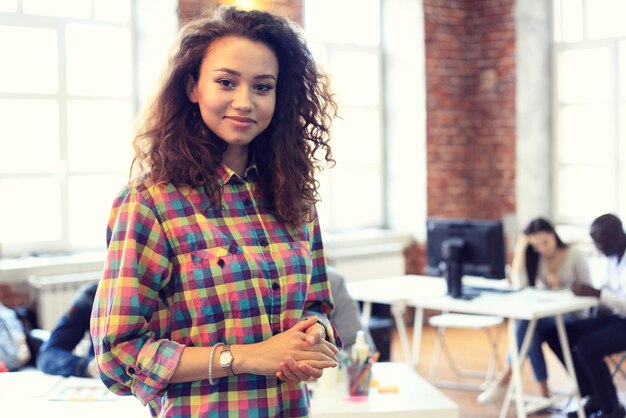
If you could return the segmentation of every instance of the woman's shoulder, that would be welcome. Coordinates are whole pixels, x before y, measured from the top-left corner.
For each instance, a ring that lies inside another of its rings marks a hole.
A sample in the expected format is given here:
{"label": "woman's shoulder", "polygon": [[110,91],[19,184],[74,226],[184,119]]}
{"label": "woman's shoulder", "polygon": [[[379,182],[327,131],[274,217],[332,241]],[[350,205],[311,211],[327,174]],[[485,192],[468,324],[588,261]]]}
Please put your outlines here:
{"label": "woman's shoulder", "polygon": [[566,257],[572,259],[576,259],[583,258],[586,256],[585,255],[582,250],[581,250],[577,244],[568,244],[565,248]]}

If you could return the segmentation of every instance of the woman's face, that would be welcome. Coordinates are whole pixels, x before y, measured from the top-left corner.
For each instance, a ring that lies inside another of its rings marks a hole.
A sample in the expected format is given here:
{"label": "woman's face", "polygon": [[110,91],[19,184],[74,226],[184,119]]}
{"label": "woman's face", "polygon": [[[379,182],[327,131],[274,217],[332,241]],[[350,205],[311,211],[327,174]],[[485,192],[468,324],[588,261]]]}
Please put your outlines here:
{"label": "woman's face", "polygon": [[557,248],[557,243],[555,235],[552,233],[542,231],[528,235],[528,241],[535,251],[537,251],[541,256],[548,257],[552,256],[555,252]]}
{"label": "woman's face", "polygon": [[201,64],[198,81],[194,84],[192,79],[188,88],[188,96],[193,103],[197,103],[203,120],[207,127],[231,146],[246,146],[268,127],[273,115],[276,101],[276,88],[279,68],[277,58],[271,49],[264,44],[240,37],[228,36],[216,40],[211,43]]}

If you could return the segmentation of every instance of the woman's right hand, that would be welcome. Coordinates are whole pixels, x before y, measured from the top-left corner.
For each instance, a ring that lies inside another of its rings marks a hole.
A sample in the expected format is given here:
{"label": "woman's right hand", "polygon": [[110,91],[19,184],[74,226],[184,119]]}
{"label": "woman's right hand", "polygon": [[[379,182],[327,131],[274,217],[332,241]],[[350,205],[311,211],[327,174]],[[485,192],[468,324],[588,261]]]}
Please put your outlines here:
{"label": "woman's right hand", "polygon": [[529,244],[528,238],[526,234],[522,233],[519,233],[517,237],[515,247],[514,254],[516,255],[523,256]]}
{"label": "woman's right hand", "polygon": [[253,344],[230,346],[234,358],[233,367],[235,373],[251,373],[259,375],[274,376],[288,358],[292,359],[298,363],[302,362],[317,370],[330,367],[335,367],[338,363],[337,353],[338,349],[328,341],[322,340],[312,346],[306,339],[306,330],[317,322],[317,318],[313,316],[300,321],[291,328],[264,341]]}

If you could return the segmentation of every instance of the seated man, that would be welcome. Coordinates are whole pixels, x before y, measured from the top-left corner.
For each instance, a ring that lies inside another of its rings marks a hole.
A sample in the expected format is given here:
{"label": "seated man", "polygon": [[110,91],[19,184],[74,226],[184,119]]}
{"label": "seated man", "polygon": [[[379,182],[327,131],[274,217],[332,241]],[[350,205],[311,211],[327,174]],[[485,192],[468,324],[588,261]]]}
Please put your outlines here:
{"label": "seated man", "polygon": [[[604,360],[606,356],[626,350],[626,236],[619,218],[611,214],[605,214],[594,220],[591,226],[590,234],[598,250],[608,257],[608,267],[605,285],[600,289],[596,289],[586,284],[579,284],[572,287],[572,291],[578,296],[593,296],[599,298],[600,308],[596,316],[566,324],[566,330],[571,348],[576,376],[581,395],[588,398],[584,406],[587,418],[626,418],[626,411],[619,402],[616,390],[608,367]],[[564,361],[556,329],[552,329],[545,340],[563,363]],[[577,411],[571,411],[567,417],[578,417]]]}
{"label": "seated man", "polygon": [[61,318],[51,333],[49,338],[43,345],[39,351],[36,362],[37,368],[45,373],[55,375],[85,377],[98,377],[98,373],[94,358],[93,347],[90,340],[89,353],[84,357],[76,355],[73,351],[89,330],[91,311],[97,287],[97,283],[85,285],[80,289],[66,312]]}

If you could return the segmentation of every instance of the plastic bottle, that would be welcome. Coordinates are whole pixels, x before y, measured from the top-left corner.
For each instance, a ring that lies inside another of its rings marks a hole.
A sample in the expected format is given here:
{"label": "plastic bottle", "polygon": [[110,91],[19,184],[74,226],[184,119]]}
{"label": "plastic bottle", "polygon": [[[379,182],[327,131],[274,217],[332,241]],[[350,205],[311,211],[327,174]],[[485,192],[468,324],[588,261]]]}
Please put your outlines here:
{"label": "plastic bottle", "polygon": [[352,346],[351,353],[352,361],[356,364],[364,364],[369,354],[369,347],[367,343],[365,338],[365,334],[363,330],[358,330],[356,335],[356,339],[354,345]]}

